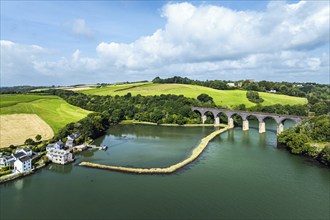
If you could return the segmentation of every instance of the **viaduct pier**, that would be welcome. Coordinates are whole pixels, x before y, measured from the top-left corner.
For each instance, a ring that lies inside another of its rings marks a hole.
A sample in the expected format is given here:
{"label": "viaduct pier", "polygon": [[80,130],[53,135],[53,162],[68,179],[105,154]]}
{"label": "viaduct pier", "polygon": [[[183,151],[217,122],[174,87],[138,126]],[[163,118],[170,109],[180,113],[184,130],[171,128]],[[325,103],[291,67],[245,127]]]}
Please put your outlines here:
{"label": "viaduct pier", "polygon": [[203,125],[207,118],[206,113],[211,113],[214,118],[214,126],[219,126],[220,122],[220,114],[226,115],[228,119],[228,128],[234,128],[234,123],[233,116],[238,115],[242,118],[243,122],[242,127],[242,131],[249,130],[249,118],[254,117],[259,121],[259,133],[263,133],[266,132],[265,119],[270,118],[274,120],[277,124],[277,134],[281,133],[284,129],[284,120],[291,120],[299,124],[305,117],[301,116],[283,115],[270,113],[258,112],[250,112],[234,110],[222,109],[213,108],[193,107],[192,110],[201,114],[201,118]]}

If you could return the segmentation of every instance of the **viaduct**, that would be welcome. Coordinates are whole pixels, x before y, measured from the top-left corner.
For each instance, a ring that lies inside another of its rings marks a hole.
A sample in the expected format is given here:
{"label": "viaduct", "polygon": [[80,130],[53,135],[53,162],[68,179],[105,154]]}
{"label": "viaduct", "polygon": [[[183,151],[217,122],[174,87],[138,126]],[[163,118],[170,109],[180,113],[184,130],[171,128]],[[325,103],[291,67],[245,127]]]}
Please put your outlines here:
{"label": "viaduct", "polygon": [[271,118],[275,120],[277,124],[277,134],[281,133],[284,129],[284,124],[283,124],[285,120],[291,120],[297,122],[295,123],[300,123],[305,117],[301,116],[283,115],[276,114],[270,113],[252,112],[240,111],[224,109],[209,108],[197,107],[193,107],[192,110],[201,114],[202,122],[204,124],[207,118],[206,113],[209,112],[213,114],[214,118],[214,124],[215,126],[219,126],[220,122],[220,115],[221,113],[225,114],[228,118],[228,128],[233,128],[234,126],[234,122],[233,117],[234,115],[238,115],[242,117],[243,122],[242,129],[243,131],[248,130],[249,130],[249,122],[248,120],[250,116],[253,116],[257,118],[259,122],[259,133],[264,133],[266,130],[264,119]]}

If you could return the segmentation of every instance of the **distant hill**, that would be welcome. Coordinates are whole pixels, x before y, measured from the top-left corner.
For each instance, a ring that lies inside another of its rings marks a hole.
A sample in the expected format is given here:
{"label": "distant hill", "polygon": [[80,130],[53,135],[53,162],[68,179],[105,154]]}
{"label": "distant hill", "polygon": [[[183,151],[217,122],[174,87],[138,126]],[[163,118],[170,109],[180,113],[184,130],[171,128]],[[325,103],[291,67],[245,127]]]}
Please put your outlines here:
{"label": "distant hill", "polygon": [[[149,82],[145,83],[137,83],[107,86],[99,88],[78,91],[85,94],[102,95],[113,95],[111,96],[119,95],[121,96],[130,93],[133,95],[139,94],[144,96],[151,95],[171,94],[178,95],[183,95],[187,97],[194,98],[203,93],[207,94],[212,97],[216,105],[230,107],[241,104],[245,104],[247,108],[257,105],[254,103],[249,101],[246,97],[246,91],[242,90],[219,90],[201,86],[196,85],[180,84],[160,84]],[[263,92],[259,92],[260,97],[265,100],[262,103],[263,106],[278,104],[286,105],[305,104],[307,103],[307,99],[298,97],[268,93]]]}

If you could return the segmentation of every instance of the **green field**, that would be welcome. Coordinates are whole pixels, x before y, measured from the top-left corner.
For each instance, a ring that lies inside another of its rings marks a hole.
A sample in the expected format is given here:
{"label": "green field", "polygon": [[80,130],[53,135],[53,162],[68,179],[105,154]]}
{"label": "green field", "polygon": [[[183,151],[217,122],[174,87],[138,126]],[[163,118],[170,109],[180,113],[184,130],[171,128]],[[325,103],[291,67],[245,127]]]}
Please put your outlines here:
{"label": "green field", "polygon": [[53,129],[54,133],[56,133],[63,127],[68,123],[77,121],[87,116],[91,112],[86,110],[79,108],[69,104],[62,99],[56,96],[29,95],[0,95],[0,114],[36,114],[42,119]]}
{"label": "green field", "polygon": [[148,85],[152,85],[152,83],[150,82],[142,82],[144,83],[139,83],[121,84],[113,85],[104,87],[91,89],[86,90],[82,90],[78,91],[81,92],[85,94],[102,95],[112,95],[115,93],[116,96],[117,92],[121,94],[120,91],[124,90],[123,94],[125,94],[128,92],[124,92],[128,89],[136,89],[140,87],[143,87]]}
{"label": "green field", "polygon": [[[226,106],[230,107],[235,105],[244,104],[248,107],[254,106],[256,104],[249,101],[246,97],[246,91],[240,90],[218,90],[206,87],[198,86],[194,85],[178,84],[164,84],[144,83],[140,83],[134,84],[128,84],[109,86],[96,89],[85,90],[79,91],[86,94],[105,95],[124,95],[129,92],[133,95],[140,94],[144,96],[151,95],[172,94],[179,95],[183,95],[187,97],[196,98],[199,94],[205,93],[213,97],[215,103],[220,106]],[[259,94],[264,100],[263,105],[269,105],[280,104],[284,105],[289,104],[289,105],[300,104],[306,104],[307,100],[303,98],[289,96],[262,92],[259,92]]]}

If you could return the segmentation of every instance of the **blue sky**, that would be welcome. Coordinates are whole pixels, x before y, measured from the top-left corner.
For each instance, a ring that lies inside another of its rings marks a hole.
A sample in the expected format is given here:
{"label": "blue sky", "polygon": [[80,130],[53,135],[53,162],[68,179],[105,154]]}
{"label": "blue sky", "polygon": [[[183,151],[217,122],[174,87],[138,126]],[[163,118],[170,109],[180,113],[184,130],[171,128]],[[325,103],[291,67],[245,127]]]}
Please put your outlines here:
{"label": "blue sky", "polygon": [[157,76],[166,77],[178,75],[200,80],[213,79],[234,80],[252,78],[257,80],[310,82],[329,83],[329,1],[195,1],[191,2],[143,1],[1,1],[1,86],[24,85],[66,85],[82,83],[114,82],[144,80],[150,80]]}

